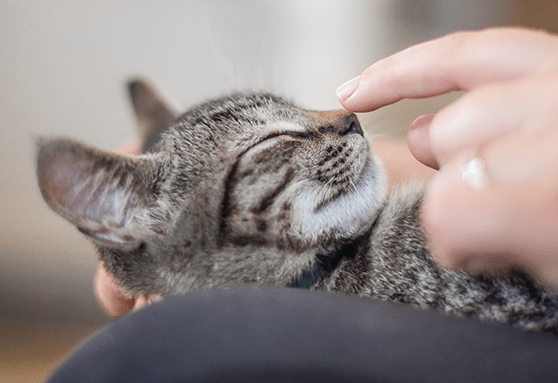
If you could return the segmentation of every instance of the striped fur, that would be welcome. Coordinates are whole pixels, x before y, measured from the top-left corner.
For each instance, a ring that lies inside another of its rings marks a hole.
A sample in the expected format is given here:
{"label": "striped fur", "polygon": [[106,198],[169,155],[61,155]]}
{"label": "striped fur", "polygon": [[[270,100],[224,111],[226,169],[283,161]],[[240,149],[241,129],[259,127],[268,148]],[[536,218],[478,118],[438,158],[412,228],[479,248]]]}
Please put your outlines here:
{"label": "striped fur", "polygon": [[[75,225],[95,243],[105,266],[128,293],[134,296],[153,294],[170,295],[185,293],[194,289],[245,284],[285,286],[330,256],[342,254],[334,270],[311,287],[315,289],[341,292],[403,303],[460,316],[470,316],[489,321],[508,323],[519,327],[558,333],[558,297],[519,271],[511,271],[495,275],[475,275],[437,268],[426,248],[418,217],[423,190],[408,188],[387,196],[384,170],[371,151],[355,116],[345,111],[319,112],[305,111],[271,94],[238,94],[202,104],[179,116],[144,81],[134,81],[129,87],[147,153],[136,157],[104,152],[70,139],[41,139],[39,146],[37,171],[42,194],[50,207]],[[342,255],[350,247],[352,257]]]}

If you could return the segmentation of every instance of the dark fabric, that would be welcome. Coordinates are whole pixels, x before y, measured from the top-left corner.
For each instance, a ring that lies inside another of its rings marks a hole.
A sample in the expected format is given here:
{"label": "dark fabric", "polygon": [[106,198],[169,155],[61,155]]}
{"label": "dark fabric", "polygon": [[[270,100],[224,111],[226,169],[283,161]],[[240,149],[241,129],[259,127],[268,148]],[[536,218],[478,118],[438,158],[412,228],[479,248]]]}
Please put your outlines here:
{"label": "dark fabric", "polygon": [[54,374],[48,382],[372,382],[558,382],[558,338],[551,335],[517,330],[504,326],[483,323],[371,300],[298,289],[250,288],[232,288],[201,291],[171,298],[119,319],[85,343]]}

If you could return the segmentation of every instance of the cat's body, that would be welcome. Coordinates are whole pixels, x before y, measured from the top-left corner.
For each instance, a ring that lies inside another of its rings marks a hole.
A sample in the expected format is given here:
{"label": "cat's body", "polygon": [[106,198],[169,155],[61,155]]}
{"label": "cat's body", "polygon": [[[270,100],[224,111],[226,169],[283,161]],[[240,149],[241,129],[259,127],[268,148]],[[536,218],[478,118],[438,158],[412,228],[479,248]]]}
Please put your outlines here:
{"label": "cat's body", "polygon": [[143,134],[145,155],[133,157],[104,152],[68,139],[41,140],[38,158],[38,173],[41,192],[51,207],[93,240],[106,267],[127,292],[135,296],[149,294],[174,295],[202,288],[248,284],[307,287],[320,290],[343,292],[437,310],[460,316],[470,316],[558,334],[558,296],[517,271],[493,275],[471,275],[460,271],[441,269],[434,263],[426,248],[418,217],[422,196],[421,189],[403,189],[387,196],[384,171],[380,163],[371,154],[370,148],[354,115],[347,112],[308,112],[269,94],[249,94],[227,97],[198,106],[177,118],[143,82],[134,82],[129,88]]}

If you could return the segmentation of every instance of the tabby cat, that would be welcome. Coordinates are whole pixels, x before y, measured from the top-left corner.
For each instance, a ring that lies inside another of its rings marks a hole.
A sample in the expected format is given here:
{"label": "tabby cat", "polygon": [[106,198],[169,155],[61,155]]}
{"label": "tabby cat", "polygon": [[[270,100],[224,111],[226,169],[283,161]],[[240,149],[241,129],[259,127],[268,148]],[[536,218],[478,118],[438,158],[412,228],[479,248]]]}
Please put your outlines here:
{"label": "tabby cat", "polygon": [[178,117],[147,82],[136,80],[128,85],[142,135],[144,155],[132,156],[103,151],[69,138],[39,138],[37,170],[41,194],[53,210],[72,223],[97,246],[102,263],[131,296],[158,294],[166,296],[214,286],[255,285],[289,286],[339,292],[408,304],[418,307],[558,334],[558,295],[515,270],[495,275],[473,275],[460,271],[439,268],[433,261],[426,247],[418,216],[423,194],[422,190],[410,188],[387,194],[385,173],[380,162],[371,155],[371,148],[354,114],[344,111],[323,112],[305,111],[272,94],[239,94],[204,103]]}

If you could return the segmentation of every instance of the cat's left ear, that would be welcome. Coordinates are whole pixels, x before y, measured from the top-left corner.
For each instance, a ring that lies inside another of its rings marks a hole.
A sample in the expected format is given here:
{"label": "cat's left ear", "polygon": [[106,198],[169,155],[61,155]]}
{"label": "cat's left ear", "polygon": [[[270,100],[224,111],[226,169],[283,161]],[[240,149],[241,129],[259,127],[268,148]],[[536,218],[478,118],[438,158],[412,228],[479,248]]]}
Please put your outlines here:
{"label": "cat's left ear", "polygon": [[150,150],[161,138],[161,134],[168,129],[170,125],[176,118],[178,114],[167,98],[163,96],[159,90],[147,80],[141,79],[134,79],[129,81],[127,86],[130,99],[137,119],[139,131],[142,143],[142,152],[144,153]]}
{"label": "cat's left ear", "polygon": [[157,159],[155,155],[135,157],[100,150],[71,139],[38,139],[37,172],[40,189],[44,199],[53,210],[72,223],[82,232],[101,245],[114,248],[129,248],[139,245],[143,237],[149,234],[144,227],[136,224],[136,218],[146,211],[149,201],[150,175],[155,167]]}

